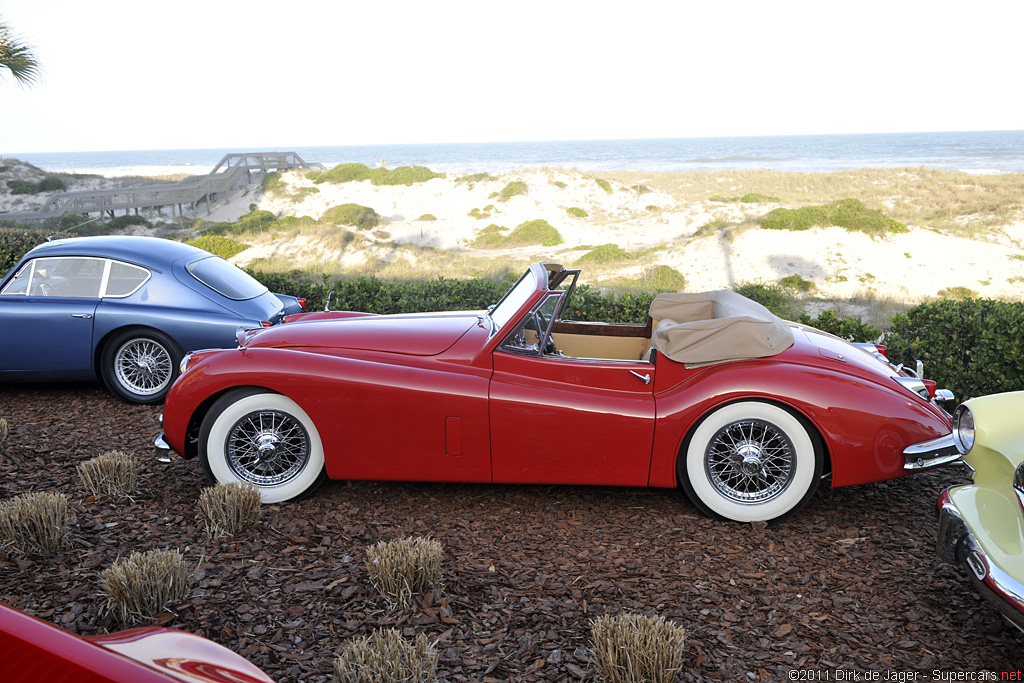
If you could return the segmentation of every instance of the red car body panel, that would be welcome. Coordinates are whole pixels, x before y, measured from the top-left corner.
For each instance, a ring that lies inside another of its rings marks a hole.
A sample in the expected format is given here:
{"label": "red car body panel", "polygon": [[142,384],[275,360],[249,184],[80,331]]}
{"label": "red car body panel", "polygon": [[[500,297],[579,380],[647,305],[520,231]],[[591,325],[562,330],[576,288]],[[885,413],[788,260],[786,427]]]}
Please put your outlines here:
{"label": "red car body panel", "polygon": [[196,455],[194,440],[203,415],[220,393],[239,386],[263,387],[291,398],[310,416],[321,436],[329,478],[471,482],[588,484],[677,487],[677,459],[689,433],[713,409],[744,398],[765,401],[790,409],[818,432],[831,465],[833,487],[878,481],[905,475],[903,449],[951,433],[950,417],[891,378],[896,371],[865,351],[821,332],[794,326],[795,344],[776,356],[690,368],[655,352],[652,363],[522,355],[501,349],[503,338],[548,292],[542,283],[496,335],[486,313],[354,317],[350,319],[296,321],[255,333],[244,349],[198,353],[170,392],[163,417],[166,443],[185,458]]}
{"label": "red car body panel", "polygon": [[173,629],[150,627],[138,628],[107,635],[82,637],[0,603],[0,681],[7,683],[180,683],[274,683],[272,679],[246,660],[223,647],[204,638]]}

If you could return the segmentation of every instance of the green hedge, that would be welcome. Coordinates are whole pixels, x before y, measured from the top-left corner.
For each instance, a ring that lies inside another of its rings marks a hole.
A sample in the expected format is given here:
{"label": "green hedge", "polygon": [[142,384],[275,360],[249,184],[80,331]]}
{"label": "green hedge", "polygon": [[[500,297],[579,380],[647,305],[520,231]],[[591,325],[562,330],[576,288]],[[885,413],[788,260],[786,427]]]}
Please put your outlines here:
{"label": "green hedge", "polygon": [[891,330],[885,341],[891,361],[912,366],[916,360],[924,361],[925,377],[936,380],[940,388],[951,389],[959,400],[987,394],[1024,389],[1024,303],[981,299],[960,301],[946,300],[923,304],[893,317]]}
{"label": "green hedge", "polygon": [[41,230],[29,230],[17,228],[0,228],[0,276],[6,274],[9,269],[13,267],[24,254],[32,248],[46,241],[48,232]]}

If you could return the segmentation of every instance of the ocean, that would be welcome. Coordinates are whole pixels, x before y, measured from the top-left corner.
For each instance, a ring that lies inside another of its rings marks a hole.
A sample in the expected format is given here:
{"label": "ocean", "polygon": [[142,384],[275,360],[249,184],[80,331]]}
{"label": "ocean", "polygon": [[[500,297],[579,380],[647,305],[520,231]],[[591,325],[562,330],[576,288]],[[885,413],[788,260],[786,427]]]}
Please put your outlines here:
{"label": "ocean", "polygon": [[623,170],[648,171],[706,171],[760,169],[800,172],[826,172],[875,167],[933,167],[977,174],[1024,173],[1024,131],[980,131],[870,134],[566,141],[328,146],[285,146],[272,148],[106,151],[59,153],[4,153],[4,157],[25,160],[48,171],[96,174],[111,177],[128,175],[205,174],[228,152],[294,151],[308,162],[319,162],[330,168],[339,163],[358,162],[373,167],[385,162],[388,168],[410,165],[426,166],[437,172],[501,172],[541,167],[573,168],[588,172]]}

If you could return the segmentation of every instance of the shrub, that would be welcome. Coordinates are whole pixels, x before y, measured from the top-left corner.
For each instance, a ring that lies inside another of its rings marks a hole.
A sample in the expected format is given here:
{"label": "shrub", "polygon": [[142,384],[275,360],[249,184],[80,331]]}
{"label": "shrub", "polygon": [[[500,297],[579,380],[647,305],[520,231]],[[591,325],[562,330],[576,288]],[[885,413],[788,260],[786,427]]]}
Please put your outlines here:
{"label": "shrub", "polygon": [[515,228],[507,239],[509,245],[520,246],[531,244],[539,244],[543,246],[555,246],[563,243],[564,241],[560,233],[545,220],[539,219],[531,221],[526,221]]}
{"label": "shrub", "polygon": [[862,322],[861,317],[839,317],[834,310],[828,309],[823,311],[814,319],[805,313],[800,314],[798,322],[849,341],[857,343],[866,342],[874,342],[880,339],[882,334],[881,330],[869,324]]}
{"label": "shrub", "polygon": [[208,533],[214,537],[232,536],[255,527],[259,522],[262,511],[259,489],[251,483],[231,482],[205,488],[201,491],[198,505]]}
{"label": "shrub", "polygon": [[590,654],[596,680],[608,683],[670,683],[676,680],[682,666],[686,630],[667,621],[662,617],[648,617],[632,614],[613,617],[605,616],[594,622],[591,629],[592,644]]}
{"label": "shrub", "polygon": [[949,388],[961,400],[986,394],[1020,390],[1024,389],[1024,303],[980,299],[976,300],[944,300],[922,304],[892,318],[889,331],[884,341],[889,348],[889,356],[893,363],[902,363],[912,367],[917,359],[923,361],[927,377],[936,381],[940,388]]}
{"label": "shrub", "polygon": [[335,677],[339,683],[430,683],[437,680],[436,671],[439,654],[424,634],[418,634],[411,644],[395,628],[375,630],[372,635],[354,639],[334,661],[333,666]]}
{"label": "shrub", "polygon": [[371,173],[371,169],[364,164],[358,163],[346,163],[340,164],[329,170],[324,172],[312,172],[309,177],[317,184],[325,182],[341,183],[366,180],[370,178]]}
{"label": "shrub", "polygon": [[958,300],[969,300],[978,298],[978,293],[975,291],[963,286],[955,286],[941,289],[937,294],[938,297],[945,299]]}
{"label": "shrub", "polygon": [[226,260],[249,248],[249,244],[243,243],[224,236],[213,234],[207,234],[195,239],[191,240],[186,243],[218,256]]}
{"label": "shrub", "polygon": [[467,215],[474,218],[478,220],[489,218],[493,209],[493,205],[489,205],[489,206],[482,209],[475,207],[469,211]]}
{"label": "shrub", "polygon": [[611,193],[612,189],[611,184],[607,180],[600,178],[596,178],[595,183],[603,190],[607,193]]}
{"label": "shrub", "polygon": [[506,244],[508,228],[495,224],[491,224],[478,232],[472,246],[480,248],[500,248]]}
{"label": "shrub", "polygon": [[653,268],[646,269],[644,275],[646,282],[657,292],[680,292],[685,290],[686,286],[686,280],[684,275],[672,267],[665,265],[659,265]]}
{"label": "shrub", "polygon": [[773,283],[746,282],[733,285],[732,290],[766,307],[774,314],[786,320],[795,320],[801,312],[793,294],[789,289]]}
{"label": "shrub", "polygon": [[63,493],[38,492],[23,494],[0,504],[0,545],[24,554],[53,555],[65,546],[69,531],[67,519],[68,513],[68,499]]}
{"label": "shrub", "polygon": [[150,620],[168,607],[185,599],[191,588],[194,578],[188,569],[180,552],[176,550],[153,550],[145,552],[133,552],[127,559],[119,558],[112,566],[101,573],[101,587],[108,597],[108,607],[114,610],[114,616],[122,625]]}
{"label": "shrub", "polygon": [[320,184],[324,182],[341,183],[368,180],[375,185],[405,185],[410,186],[415,183],[428,181],[434,178],[445,177],[443,173],[436,173],[425,167],[419,166],[405,166],[390,170],[383,168],[372,169],[361,163],[346,163],[338,165],[326,172],[313,172],[308,175],[315,183]]}
{"label": "shrub", "polygon": [[805,293],[815,289],[815,284],[811,281],[806,280],[797,274],[794,274],[783,278],[779,281],[782,286],[789,289]]}
{"label": "shrub", "polygon": [[426,213],[420,216],[415,220],[419,221],[436,221],[437,217],[432,214]]}
{"label": "shrub", "polygon": [[321,217],[322,221],[337,225],[347,225],[366,230],[387,222],[378,213],[371,208],[352,203],[347,203],[330,207]]}
{"label": "shrub", "polygon": [[710,201],[723,202],[760,203],[765,202],[778,202],[781,200],[777,197],[764,195],[757,193],[748,193],[742,196],[728,197],[717,195],[708,198]]}
{"label": "shrub", "polygon": [[560,189],[566,189],[568,186],[565,182],[561,181],[552,181],[551,184],[559,188]]}
{"label": "shrub", "polygon": [[653,191],[645,185],[641,184],[636,185],[632,185],[628,187],[629,191],[634,192],[639,196]]}
{"label": "shrub", "polygon": [[431,590],[438,592],[442,587],[441,564],[443,552],[441,544],[436,540],[421,538],[407,538],[388,542],[382,541],[366,548],[366,564],[372,586],[392,608],[411,604],[413,596]]}
{"label": "shrub", "polygon": [[455,180],[457,184],[464,183],[469,183],[470,185],[487,180],[494,180],[495,178],[488,173],[484,172],[472,174],[462,176]]}
{"label": "shrub", "polygon": [[859,231],[874,235],[908,232],[908,228],[904,224],[883,215],[880,211],[866,208],[858,199],[845,199],[829,205],[808,206],[797,209],[778,208],[772,211],[761,220],[761,227],[766,229],[805,230],[814,227],[826,227],[835,226],[854,231]]}
{"label": "shrub", "polygon": [[436,173],[425,167],[419,166],[403,166],[390,171],[386,169],[375,169],[371,182],[375,185],[386,185],[390,186],[399,185],[411,186],[415,183],[428,181],[432,179],[445,177],[444,173]]}
{"label": "shrub", "polygon": [[137,490],[139,464],[136,458],[121,451],[112,450],[103,453],[99,456],[77,466],[77,470],[85,489],[93,496],[108,496],[114,498],[130,498]]}
{"label": "shrub", "polygon": [[576,260],[576,264],[581,264],[590,263],[594,264],[609,263],[618,263],[635,260],[636,256],[625,250],[615,244],[604,244],[593,249]]}
{"label": "shrub", "polygon": [[143,216],[131,214],[124,214],[126,215],[117,216],[107,221],[107,227],[115,229],[119,229],[133,225],[140,225],[150,227],[152,223]]}
{"label": "shrub", "polygon": [[38,184],[30,181],[20,180],[14,179],[16,180],[8,180],[7,185],[11,194],[36,194],[38,191]]}
{"label": "shrub", "polygon": [[646,205],[645,210],[651,213],[654,213],[660,211],[660,207],[656,205]]}
{"label": "shrub", "polygon": [[584,209],[577,207],[570,207],[566,209],[568,215],[580,218],[584,218],[588,217],[588,213]]}
{"label": "shrub", "polygon": [[50,192],[67,191],[67,186],[65,181],[59,178],[51,176],[47,176],[38,183],[37,190],[39,192]]}
{"label": "shrub", "polygon": [[509,200],[513,197],[521,195],[526,195],[528,191],[528,185],[523,181],[518,180],[510,182],[500,191],[490,196],[493,197],[497,197],[500,201],[504,202]]}

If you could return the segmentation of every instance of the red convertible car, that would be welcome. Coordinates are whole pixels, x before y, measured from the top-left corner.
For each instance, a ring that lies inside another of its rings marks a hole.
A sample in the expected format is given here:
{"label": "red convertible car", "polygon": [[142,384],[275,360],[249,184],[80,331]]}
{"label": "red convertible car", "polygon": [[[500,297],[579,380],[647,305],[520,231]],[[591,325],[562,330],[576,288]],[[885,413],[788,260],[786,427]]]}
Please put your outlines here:
{"label": "red convertible car", "polygon": [[537,262],[489,311],[378,316],[364,313],[309,313],[289,316],[285,325],[239,333],[239,348],[191,353],[182,362],[182,374],[167,396],[158,446],[201,461],[212,481],[248,481],[259,487],[265,503],[298,499],[312,492],[325,478],[465,482],[617,485],[682,488],[697,507],[711,516],[738,521],[782,520],[806,504],[825,475],[834,487],[878,481],[958,459],[948,414],[935,404],[936,384],[886,361],[883,347],[853,345],[818,331],[782,321],[760,305],[730,291],[658,295],[646,325],[562,321],[580,271]]}
{"label": "red convertible car", "polygon": [[142,627],[116,633],[93,636],[79,636],[0,602],[0,681],[10,683],[274,683],[272,679],[242,657],[207,639],[174,629],[155,627]]}

